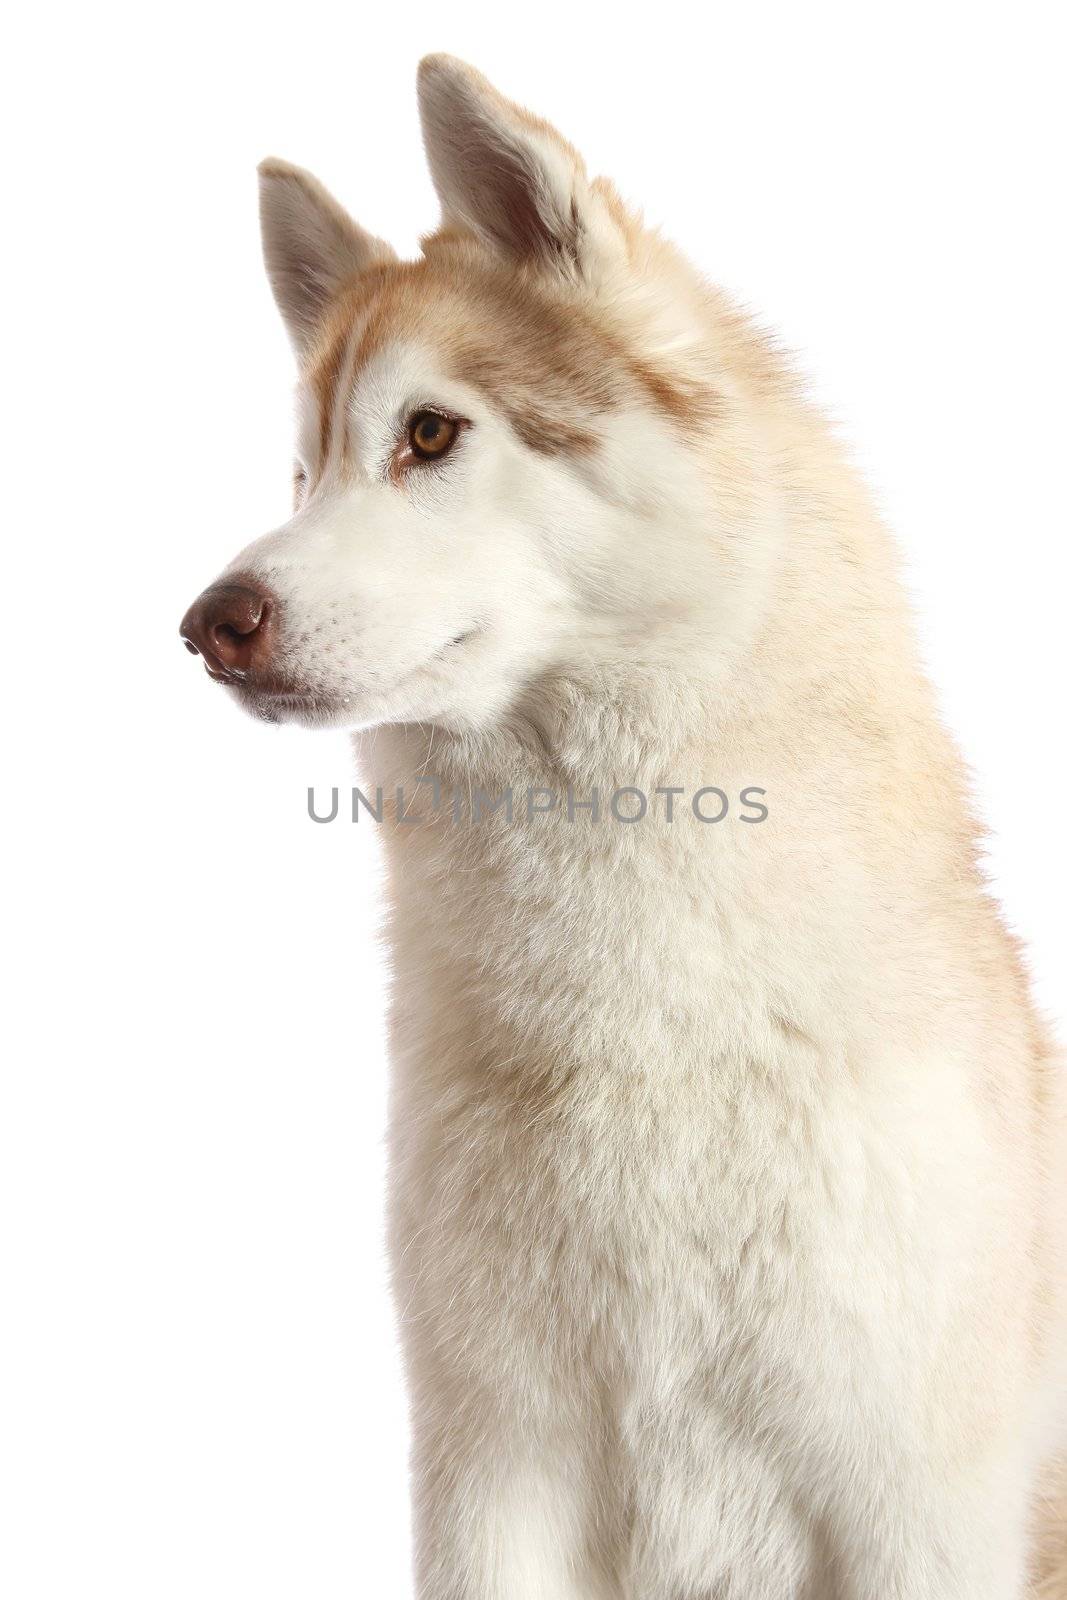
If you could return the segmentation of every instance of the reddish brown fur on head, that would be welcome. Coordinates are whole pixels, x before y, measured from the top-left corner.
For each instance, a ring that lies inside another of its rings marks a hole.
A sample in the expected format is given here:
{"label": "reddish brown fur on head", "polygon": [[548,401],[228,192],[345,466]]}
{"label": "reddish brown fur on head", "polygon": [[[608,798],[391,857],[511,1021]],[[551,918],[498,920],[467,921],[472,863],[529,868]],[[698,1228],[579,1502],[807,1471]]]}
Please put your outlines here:
{"label": "reddish brown fur on head", "polygon": [[479,74],[448,58],[430,56],[420,68],[420,100],[428,158],[442,201],[442,226],[424,240],[422,258],[399,263],[387,245],[360,229],[312,176],[277,160],[261,166],[265,248],[269,275],[320,410],[323,453],[342,387],[392,338],[418,338],[431,344],[454,375],[478,387],[503,413],[526,445],[541,452],[592,450],[598,415],[624,404],[648,404],[685,431],[698,429],[713,419],[721,402],[705,378],[659,360],[638,342],[605,289],[605,277],[627,271],[648,241],[609,183],[588,180],[579,155],[548,124],[504,100]]}
{"label": "reddish brown fur on head", "polygon": [[319,406],[322,454],[325,459],[341,384],[353,385],[364,365],[394,339],[418,339],[433,347],[451,375],[480,389],[508,420],[523,443],[536,451],[586,453],[596,446],[596,417],[624,405],[650,404],[678,426],[691,431],[711,420],[720,404],[712,388],[679,379],[629,345],[624,334],[592,300],[571,294],[533,274],[519,275],[472,240],[444,231],[424,240],[422,260],[375,266],[340,288],[328,304],[305,358],[305,378]]}

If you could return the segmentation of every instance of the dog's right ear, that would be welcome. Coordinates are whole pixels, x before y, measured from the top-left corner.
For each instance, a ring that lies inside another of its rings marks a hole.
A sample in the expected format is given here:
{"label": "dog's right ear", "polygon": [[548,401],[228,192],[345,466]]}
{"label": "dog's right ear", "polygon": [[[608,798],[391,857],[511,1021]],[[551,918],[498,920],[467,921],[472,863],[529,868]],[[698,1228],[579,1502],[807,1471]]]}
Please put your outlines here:
{"label": "dog's right ear", "polygon": [[397,259],[390,246],[361,229],[319,181],[303,169],[271,157],[259,165],[261,231],[265,263],[274,296],[298,356],[311,340],[329,303],[344,285],[369,268]]}
{"label": "dog's right ear", "polygon": [[427,55],[419,64],[418,91],[425,150],[446,226],[471,232],[510,260],[590,283],[627,258],[623,209],[603,183],[589,180],[582,158],[552,126],[504,98],[479,72],[449,55]]}

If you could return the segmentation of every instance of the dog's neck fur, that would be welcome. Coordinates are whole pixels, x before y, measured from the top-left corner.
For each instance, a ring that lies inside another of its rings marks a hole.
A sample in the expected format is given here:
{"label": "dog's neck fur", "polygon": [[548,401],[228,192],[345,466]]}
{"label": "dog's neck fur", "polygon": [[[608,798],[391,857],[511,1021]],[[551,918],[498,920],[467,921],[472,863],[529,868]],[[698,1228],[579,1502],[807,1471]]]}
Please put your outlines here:
{"label": "dog's neck fur", "polygon": [[[974,1025],[933,1000],[929,974],[952,962],[980,968],[1003,942],[980,882],[961,772],[917,665],[911,631],[887,541],[869,509],[858,524],[851,506],[829,507],[789,530],[773,582],[773,630],[759,628],[727,664],[706,649],[706,674],[665,659],[554,677],[532,687],[498,729],[475,738],[422,727],[381,729],[362,745],[362,764],[387,793],[403,785],[410,821],[388,829],[393,959],[406,1004],[396,1044],[402,1056],[407,1032],[465,1039],[473,1063],[521,1062],[527,1071],[587,1060],[603,1072],[602,1048],[631,1065],[664,1059],[654,1036],[694,994],[706,995],[706,1013],[692,1019],[694,1048],[733,1057],[801,1048],[863,1035],[867,1046],[893,1015],[913,1015],[916,1037],[955,1030],[955,1049]],[[607,811],[612,791],[629,784],[649,795],[649,813],[641,823],[619,824]],[[706,784],[729,795],[733,812],[717,825],[696,822],[689,801]],[[494,796],[510,788],[516,799],[514,823],[496,813],[469,820],[474,791]],[[738,795],[749,784],[766,790],[767,821],[748,825],[736,815]],[[556,812],[527,821],[519,815],[527,789],[549,789],[559,798]],[[580,802],[599,789],[601,816],[565,815],[568,786]],[[670,825],[652,791],[670,785],[685,789]],[[431,790],[418,776],[441,780],[441,809],[433,813]],[[620,1030],[628,984],[640,999]],[[629,887],[625,922],[619,924],[619,879]],[[676,1055],[680,1071],[689,1067],[684,1042]]]}

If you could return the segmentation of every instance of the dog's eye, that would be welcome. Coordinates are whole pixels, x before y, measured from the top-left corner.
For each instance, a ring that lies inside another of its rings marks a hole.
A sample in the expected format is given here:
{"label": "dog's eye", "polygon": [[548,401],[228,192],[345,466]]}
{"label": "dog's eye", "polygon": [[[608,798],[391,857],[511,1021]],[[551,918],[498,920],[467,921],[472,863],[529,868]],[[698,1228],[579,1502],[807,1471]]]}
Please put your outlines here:
{"label": "dog's eye", "polygon": [[425,410],[415,414],[410,420],[408,426],[408,442],[414,455],[421,460],[436,460],[444,456],[454,444],[458,431],[458,422],[433,411]]}

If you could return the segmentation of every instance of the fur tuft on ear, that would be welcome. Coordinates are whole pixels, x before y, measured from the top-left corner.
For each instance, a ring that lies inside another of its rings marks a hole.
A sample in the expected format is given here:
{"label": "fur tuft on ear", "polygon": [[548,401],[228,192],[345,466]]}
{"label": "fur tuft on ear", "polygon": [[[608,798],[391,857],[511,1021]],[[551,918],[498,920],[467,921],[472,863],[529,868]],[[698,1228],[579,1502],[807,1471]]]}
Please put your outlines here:
{"label": "fur tuft on ear", "polygon": [[552,127],[503,97],[480,73],[453,57],[437,53],[421,60],[418,75],[418,92],[424,142],[431,174],[441,203],[444,225],[473,232],[495,249],[529,264],[548,267],[578,279],[589,279],[623,243],[618,223],[598,186],[590,185],[581,156]]}
{"label": "fur tuft on ear", "polygon": [[390,246],[361,229],[319,181],[303,169],[270,157],[259,165],[261,231],[265,264],[275,299],[297,354],[302,353],[313,335],[327,305],[343,285],[369,268],[397,259]]}

